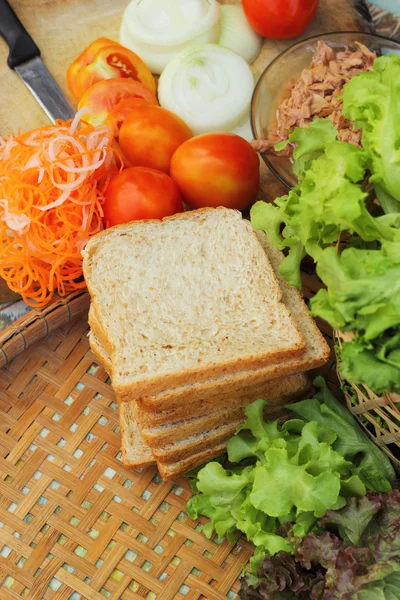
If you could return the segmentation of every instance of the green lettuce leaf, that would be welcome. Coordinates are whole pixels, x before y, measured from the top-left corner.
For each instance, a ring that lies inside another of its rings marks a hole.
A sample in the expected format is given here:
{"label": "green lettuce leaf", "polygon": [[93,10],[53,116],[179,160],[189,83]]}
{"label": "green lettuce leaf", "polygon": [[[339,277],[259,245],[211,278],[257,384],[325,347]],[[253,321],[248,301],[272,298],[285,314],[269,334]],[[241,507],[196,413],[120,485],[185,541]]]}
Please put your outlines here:
{"label": "green lettuce leaf", "polygon": [[390,242],[400,242],[400,212],[375,217],[371,215],[366,206],[367,195],[360,183],[364,178],[370,161],[369,153],[354,146],[337,140],[335,126],[327,119],[317,119],[306,129],[295,129],[289,140],[297,143],[294,167],[300,183],[286,195],[275,200],[275,206],[264,202],[257,202],[252,208],[250,214],[253,227],[265,231],[270,241],[279,249],[289,248],[289,252],[281,266],[281,272],[288,281],[300,288],[301,284],[299,270],[301,261],[307,253],[317,262],[323,257],[323,251],[337,241],[343,232],[357,235],[366,242],[377,240],[386,240]]}
{"label": "green lettuce leaf", "polygon": [[[382,394],[385,392],[400,392],[400,367],[392,364],[386,360],[381,360],[380,355],[384,355],[384,349],[387,344],[381,342],[385,337],[374,341],[374,344],[367,343],[360,338],[345,343],[338,352],[340,360],[340,370],[341,374],[346,380],[365,385],[372,389],[378,394]],[[399,333],[388,338],[390,344],[396,343],[399,344]]]}
{"label": "green lettuce leaf", "polygon": [[389,482],[395,480],[395,472],[389,460],[368,437],[358,425],[351,414],[333,395],[322,378],[318,377],[314,380],[314,384],[319,390],[313,399],[301,401],[287,406],[289,410],[309,421],[315,421],[322,427],[335,432],[336,438],[331,445],[334,450],[358,468],[357,472],[360,478],[368,488],[378,492],[390,491],[391,487]]}
{"label": "green lettuce leaf", "polygon": [[353,78],[345,85],[342,95],[344,116],[354,121],[356,127],[362,129],[362,144],[364,149],[369,152],[371,176],[370,181],[378,184],[386,193],[400,201],[400,106],[399,100],[400,94],[400,57],[396,55],[378,57],[374,63],[374,71],[363,73]]}
{"label": "green lettuce leaf", "polygon": [[327,321],[334,329],[356,332],[356,338],[352,341],[344,343],[340,352],[341,370],[343,377],[356,383],[367,385],[379,394],[386,392],[400,392],[400,243],[385,242],[379,250],[348,248],[339,256],[334,248],[326,248],[322,253],[317,266],[317,273],[328,288],[319,291],[311,301],[312,313]]}

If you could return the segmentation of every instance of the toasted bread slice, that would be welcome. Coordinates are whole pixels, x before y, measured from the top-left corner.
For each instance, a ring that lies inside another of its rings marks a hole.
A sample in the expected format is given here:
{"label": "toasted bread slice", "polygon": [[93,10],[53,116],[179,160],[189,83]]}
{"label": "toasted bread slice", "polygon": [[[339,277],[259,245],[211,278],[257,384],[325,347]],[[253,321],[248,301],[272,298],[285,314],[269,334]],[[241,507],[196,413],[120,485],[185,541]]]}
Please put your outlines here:
{"label": "toasted bread slice", "polygon": [[113,362],[113,386],[123,400],[152,395],[183,385],[189,380],[193,383],[248,369],[257,369],[273,362],[302,355],[305,350],[305,341],[288,309],[281,301],[282,294],[275,274],[249,222],[243,219],[238,211],[222,208],[209,208],[179,214],[162,220],[138,221],[105,230],[91,239],[83,252],[83,271],[100,328],[96,334]]}

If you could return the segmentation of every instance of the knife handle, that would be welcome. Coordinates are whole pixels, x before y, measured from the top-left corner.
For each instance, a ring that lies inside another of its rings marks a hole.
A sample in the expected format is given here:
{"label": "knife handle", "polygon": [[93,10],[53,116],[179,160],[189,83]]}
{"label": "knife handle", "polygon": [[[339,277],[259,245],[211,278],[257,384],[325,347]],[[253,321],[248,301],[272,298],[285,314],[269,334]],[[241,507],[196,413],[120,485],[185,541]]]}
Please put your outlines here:
{"label": "knife handle", "polygon": [[40,56],[40,51],[39,49],[22,24],[11,7],[7,0],[0,0],[0,36],[4,38],[9,47],[10,52],[7,60],[8,66],[12,69],[21,64],[35,57]]}

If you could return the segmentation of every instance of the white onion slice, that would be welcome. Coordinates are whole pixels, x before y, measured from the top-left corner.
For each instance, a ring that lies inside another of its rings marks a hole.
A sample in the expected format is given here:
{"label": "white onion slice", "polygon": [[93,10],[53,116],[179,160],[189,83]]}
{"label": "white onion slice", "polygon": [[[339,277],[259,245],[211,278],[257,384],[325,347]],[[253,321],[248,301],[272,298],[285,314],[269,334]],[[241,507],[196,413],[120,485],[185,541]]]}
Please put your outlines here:
{"label": "white onion slice", "polygon": [[233,5],[224,5],[221,7],[220,30],[220,36],[218,44],[228,48],[232,50],[241,56],[250,64],[257,58],[261,50],[264,39],[251,28],[246,18],[241,6]]}
{"label": "white onion slice", "polygon": [[248,116],[254,85],[253,75],[249,66],[244,59],[229,49],[213,44],[205,44],[185,50],[175,57],[167,66],[160,77],[158,91],[160,105],[175,113],[183,119],[191,129],[195,135],[216,131],[229,131],[244,122]]}
{"label": "white onion slice", "polygon": [[147,65],[153,73],[160,74],[170,60],[178,53],[187,47],[196,44],[207,42],[217,42],[219,35],[219,20],[222,9],[216,0],[131,0],[124,12],[120,33],[120,43],[138,54]]}

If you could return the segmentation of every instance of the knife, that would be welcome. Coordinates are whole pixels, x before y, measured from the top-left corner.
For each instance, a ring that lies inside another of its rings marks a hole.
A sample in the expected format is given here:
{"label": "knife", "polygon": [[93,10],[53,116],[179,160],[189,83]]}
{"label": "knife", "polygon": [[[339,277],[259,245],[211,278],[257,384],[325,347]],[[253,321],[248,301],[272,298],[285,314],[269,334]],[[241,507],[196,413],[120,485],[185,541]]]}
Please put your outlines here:
{"label": "knife", "polygon": [[42,108],[53,123],[58,119],[67,120],[75,117],[75,111],[66,98],[63,92],[50,73],[40,57],[40,50],[17,17],[7,0],[0,0],[0,36],[4,38],[9,48],[8,66],[16,71]]}

